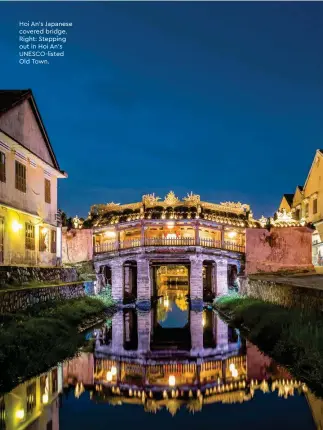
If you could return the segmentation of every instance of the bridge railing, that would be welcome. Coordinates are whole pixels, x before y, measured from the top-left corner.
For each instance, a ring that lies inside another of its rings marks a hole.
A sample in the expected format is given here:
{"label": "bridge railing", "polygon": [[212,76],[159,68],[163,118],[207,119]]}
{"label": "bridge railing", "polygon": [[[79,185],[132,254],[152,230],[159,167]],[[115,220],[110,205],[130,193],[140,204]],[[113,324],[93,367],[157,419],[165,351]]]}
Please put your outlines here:
{"label": "bridge railing", "polygon": [[245,246],[237,244],[232,242],[216,240],[205,238],[201,238],[197,242],[195,238],[178,237],[176,238],[164,238],[154,237],[152,238],[145,238],[143,242],[139,238],[135,239],[116,242],[110,242],[100,245],[95,245],[94,250],[94,254],[114,252],[120,250],[129,249],[144,246],[152,246],[156,247],[171,246],[199,246],[216,249],[222,249],[230,251],[244,253],[245,251]]}

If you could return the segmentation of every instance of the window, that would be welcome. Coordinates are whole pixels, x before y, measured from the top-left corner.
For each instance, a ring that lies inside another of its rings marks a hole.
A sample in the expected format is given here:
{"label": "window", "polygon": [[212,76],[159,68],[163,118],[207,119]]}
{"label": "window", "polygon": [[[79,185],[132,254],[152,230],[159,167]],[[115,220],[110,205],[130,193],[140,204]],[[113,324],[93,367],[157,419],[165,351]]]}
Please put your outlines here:
{"label": "window", "polygon": [[36,406],[36,382],[33,382],[27,386],[27,414],[32,414]]}
{"label": "window", "polygon": [[313,200],[313,215],[317,213],[317,198],[316,198],[314,199]]}
{"label": "window", "polygon": [[298,221],[300,218],[300,209],[296,209],[295,213],[295,217]]}
{"label": "window", "polygon": [[42,252],[47,251],[48,249],[48,229],[45,227],[39,229],[39,251]]}
{"label": "window", "polygon": [[56,253],[56,230],[51,230],[51,253],[57,254]]}
{"label": "window", "polygon": [[35,229],[34,225],[30,224],[31,223],[26,223],[25,226],[25,249],[30,250],[35,250]]}
{"label": "window", "polygon": [[6,157],[4,153],[0,151],[0,181],[2,182],[6,182]]}
{"label": "window", "polygon": [[51,184],[50,180],[46,179],[45,180],[45,202],[47,203],[51,203]]}
{"label": "window", "polygon": [[6,417],[5,402],[4,397],[1,397],[0,400],[0,430],[6,430]]}
{"label": "window", "polygon": [[53,369],[51,374],[52,378],[52,391],[51,389],[52,394],[56,393],[58,389],[58,372],[56,367],[55,369]]}
{"label": "window", "polygon": [[15,185],[16,189],[17,189],[25,193],[26,193],[26,166],[22,164],[17,161],[15,161]]}
{"label": "window", "polygon": [[308,217],[309,213],[309,205],[310,204],[306,203],[304,208],[305,210],[305,217]]}

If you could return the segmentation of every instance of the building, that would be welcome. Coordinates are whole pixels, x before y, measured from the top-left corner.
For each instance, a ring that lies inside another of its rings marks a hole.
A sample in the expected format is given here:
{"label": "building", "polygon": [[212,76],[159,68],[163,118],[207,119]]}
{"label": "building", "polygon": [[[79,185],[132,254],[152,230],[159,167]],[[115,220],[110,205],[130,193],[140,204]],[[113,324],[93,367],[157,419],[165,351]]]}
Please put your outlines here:
{"label": "building", "polygon": [[26,429],[35,430],[46,430],[50,429],[55,430],[59,430],[59,395],[62,391],[63,377],[63,370],[62,365],[58,365],[47,372],[33,378],[19,385],[10,392],[0,397],[0,428],[8,430],[22,430]]}
{"label": "building", "polygon": [[255,221],[248,205],[229,202],[217,204],[201,201],[200,195],[189,194],[182,201],[171,191],[162,201],[153,194],[143,196],[141,202],[123,205],[112,203],[105,205],[96,205],[91,208],[90,217],[92,224],[94,240],[94,263],[98,277],[102,279],[102,284],[111,283],[113,298],[120,302],[130,300],[148,302],[153,297],[164,295],[164,289],[184,288],[192,300],[199,300],[225,293],[228,288],[228,280],[233,287],[237,282],[237,277],[243,270],[246,228],[260,227],[259,222]]}
{"label": "building", "polygon": [[323,150],[318,149],[315,154],[313,161],[305,182],[303,186],[297,186],[294,194],[285,194],[282,199],[279,208],[280,211],[285,210],[287,215],[290,212],[289,216],[300,221],[301,224],[313,224],[315,228],[312,237],[312,257],[314,266],[323,266],[323,184],[322,180],[323,168]]}
{"label": "building", "polygon": [[59,219],[57,209],[57,179],[67,177],[66,173],[61,171],[50,142],[31,90],[20,91],[2,90],[0,94],[0,265],[18,265],[22,264],[42,266],[50,266],[55,265],[61,260],[61,231],[58,225]]}

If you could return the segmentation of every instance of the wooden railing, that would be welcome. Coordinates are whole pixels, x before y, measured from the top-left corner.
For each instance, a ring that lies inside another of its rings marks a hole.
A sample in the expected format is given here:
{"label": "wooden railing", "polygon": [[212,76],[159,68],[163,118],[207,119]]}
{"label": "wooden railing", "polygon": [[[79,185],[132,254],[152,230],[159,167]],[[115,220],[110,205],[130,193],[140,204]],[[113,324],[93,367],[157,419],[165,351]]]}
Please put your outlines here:
{"label": "wooden railing", "polygon": [[112,252],[120,250],[128,249],[143,246],[200,246],[208,248],[218,249],[222,249],[242,253],[246,251],[244,245],[241,245],[231,242],[209,239],[204,238],[200,238],[198,244],[194,238],[190,238],[180,237],[178,238],[145,238],[143,245],[140,239],[127,240],[118,242],[113,242],[100,245],[95,245],[94,252],[95,254]]}

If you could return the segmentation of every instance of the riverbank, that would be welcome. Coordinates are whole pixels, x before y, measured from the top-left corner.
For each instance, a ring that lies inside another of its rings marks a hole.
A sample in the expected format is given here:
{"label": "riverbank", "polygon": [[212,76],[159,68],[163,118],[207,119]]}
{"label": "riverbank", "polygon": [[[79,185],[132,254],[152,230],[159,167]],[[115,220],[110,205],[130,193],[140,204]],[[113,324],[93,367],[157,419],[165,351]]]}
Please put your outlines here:
{"label": "riverbank", "polygon": [[73,356],[78,349],[84,344],[84,336],[81,331],[95,324],[108,318],[113,312],[113,300],[110,304],[88,296],[64,301],[55,301],[40,303],[20,312],[0,314],[0,392],[8,391],[23,380],[46,370],[58,362]]}
{"label": "riverbank", "polygon": [[256,299],[235,295],[219,298],[215,303],[215,307],[226,322],[239,329],[246,338],[256,345],[265,353],[287,368],[295,378],[302,380],[318,395],[323,396],[323,318],[320,312],[314,311],[309,312],[296,308],[288,308]]}

